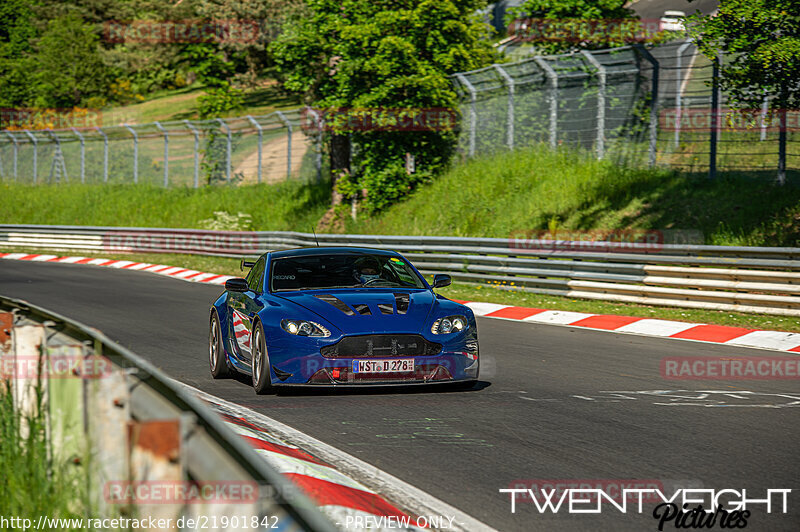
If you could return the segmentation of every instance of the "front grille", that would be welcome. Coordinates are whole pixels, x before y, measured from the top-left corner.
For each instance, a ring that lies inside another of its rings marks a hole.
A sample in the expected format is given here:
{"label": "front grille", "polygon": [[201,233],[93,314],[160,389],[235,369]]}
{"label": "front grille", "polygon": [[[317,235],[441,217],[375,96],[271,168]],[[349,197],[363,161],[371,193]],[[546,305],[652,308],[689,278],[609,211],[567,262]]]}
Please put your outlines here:
{"label": "front grille", "polygon": [[400,334],[394,335],[378,334],[376,335],[347,336],[335,344],[323,347],[320,352],[324,357],[334,358],[339,357],[350,358],[407,356],[436,355],[442,350],[441,344],[430,342],[420,335],[410,334]]}

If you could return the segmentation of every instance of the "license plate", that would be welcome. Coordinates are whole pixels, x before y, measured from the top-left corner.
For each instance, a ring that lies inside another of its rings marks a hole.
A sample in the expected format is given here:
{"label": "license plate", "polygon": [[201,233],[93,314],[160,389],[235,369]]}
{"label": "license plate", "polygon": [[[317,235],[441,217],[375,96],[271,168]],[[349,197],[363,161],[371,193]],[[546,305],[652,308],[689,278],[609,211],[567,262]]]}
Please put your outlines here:
{"label": "license plate", "polygon": [[408,359],[395,359],[373,360],[353,360],[353,373],[406,373],[414,371],[414,358]]}

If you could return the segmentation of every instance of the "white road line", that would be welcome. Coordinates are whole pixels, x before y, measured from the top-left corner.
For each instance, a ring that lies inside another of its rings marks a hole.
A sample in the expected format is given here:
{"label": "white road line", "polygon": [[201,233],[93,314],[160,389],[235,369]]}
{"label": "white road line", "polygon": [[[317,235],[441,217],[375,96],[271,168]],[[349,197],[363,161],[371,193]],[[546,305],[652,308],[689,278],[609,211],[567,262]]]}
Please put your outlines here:
{"label": "white road line", "polygon": [[179,381],[175,381],[202,399],[219,404],[249,418],[254,422],[265,427],[274,435],[310,452],[315,456],[328,463],[333,464],[342,472],[367,485],[377,493],[403,508],[418,515],[439,515],[455,517],[454,524],[460,530],[471,532],[497,532],[493,528],[467,514],[400,479],[389,474],[355,457],[300,431],[255,411],[209,394]]}

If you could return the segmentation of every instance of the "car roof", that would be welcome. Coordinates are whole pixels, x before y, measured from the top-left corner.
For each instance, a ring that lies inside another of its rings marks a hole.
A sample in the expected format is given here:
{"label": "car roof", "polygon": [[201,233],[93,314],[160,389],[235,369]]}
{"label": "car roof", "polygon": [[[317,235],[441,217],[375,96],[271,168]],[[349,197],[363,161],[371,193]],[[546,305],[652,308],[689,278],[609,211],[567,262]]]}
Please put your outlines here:
{"label": "car roof", "polygon": [[273,259],[292,257],[332,255],[361,254],[370,253],[368,254],[391,256],[398,256],[398,253],[394,251],[362,247],[338,246],[331,246],[329,247],[308,247],[298,248],[269,252],[268,255]]}

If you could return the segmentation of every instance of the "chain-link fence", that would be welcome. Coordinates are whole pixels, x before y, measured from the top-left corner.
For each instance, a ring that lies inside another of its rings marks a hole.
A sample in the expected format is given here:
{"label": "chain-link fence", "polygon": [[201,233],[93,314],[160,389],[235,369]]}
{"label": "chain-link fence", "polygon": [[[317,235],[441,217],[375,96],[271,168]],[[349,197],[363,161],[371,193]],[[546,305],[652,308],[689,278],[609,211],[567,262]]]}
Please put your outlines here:
{"label": "chain-link fence", "polygon": [[[712,63],[689,41],[677,41],[649,49],[636,45],[604,50],[548,56],[537,56],[454,75],[453,79],[460,96],[462,123],[460,141],[460,150],[469,156],[544,142],[553,147],[564,145],[591,150],[600,158],[606,157],[625,164],[657,164],[691,172],[712,172],[716,170],[742,170],[774,178],[778,164],[778,128],[776,119],[767,113],[766,99],[761,109],[742,113],[729,111],[727,96],[712,87]],[[800,141],[797,111],[790,111],[787,132],[787,169],[800,171]]]}
{"label": "chain-link fence", "polygon": [[321,179],[322,148],[321,128],[314,125],[315,110],[299,109],[290,111],[278,111],[267,115],[205,120],[164,121],[145,124],[62,129],[12,129],[0,131],[0,174],[3,180],[24,183],[146,183],[162,185],[198,186],[220,182],[253,183],[272,183],[290,179]]}

